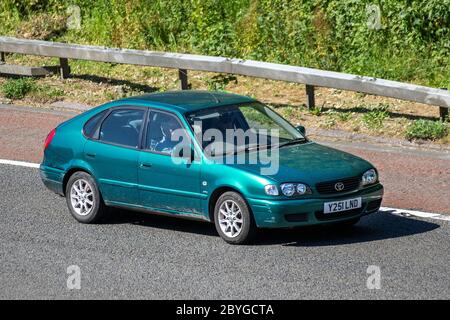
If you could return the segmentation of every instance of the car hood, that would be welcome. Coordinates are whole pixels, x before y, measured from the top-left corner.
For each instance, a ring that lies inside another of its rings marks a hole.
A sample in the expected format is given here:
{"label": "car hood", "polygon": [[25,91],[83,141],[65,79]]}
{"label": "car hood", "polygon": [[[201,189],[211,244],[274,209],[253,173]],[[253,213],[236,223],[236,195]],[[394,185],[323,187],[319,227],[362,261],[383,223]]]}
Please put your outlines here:
{"label": "car hood", "polygon": [[[267,177],[278,182],[301,182],[310,184],[314,184],[321,181],[326,181],[357,176],[369,169],[374,167],[370,163],[354,155],[309,141],[308,143],[295,145],[274,149],[275,155],[272,154],[271,170],[267,170],[269,164],[261,164],[259,160],[257,164],[229,164],[237,169],[242,170]],[[277,168],[276,160],[276,150],[279,154],[278,170],[274,170]],[[229,161],[234,159],[226,159]],[[266,168],[263,172],[262,168]]]}

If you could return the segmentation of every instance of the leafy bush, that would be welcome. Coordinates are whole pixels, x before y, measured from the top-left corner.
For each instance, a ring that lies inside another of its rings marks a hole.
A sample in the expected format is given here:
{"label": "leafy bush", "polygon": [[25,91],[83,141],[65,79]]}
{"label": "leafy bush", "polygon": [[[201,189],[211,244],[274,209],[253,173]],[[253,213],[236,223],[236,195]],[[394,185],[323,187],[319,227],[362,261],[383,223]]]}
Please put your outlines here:
{"label": "leafy bush", "polygon": [[448,131],[448,124],[440,121],[422,120],[416,120],[409,125],[406,130],[406,135],[405,133],[406,138],[410,140],[417,139],[436,140],[445,137]]}
{"label": "leafy bush", "polygon": [[[450,87],[450,68],[446,68],[450,61],[450,0],[380,0],[376,1],[336,0],[227,0],[96,0],[1,0],[0,5],[0,34],[16,34],[17,30],[34,29],[37,37],[45,36],[56,40],[131,48],[164,50],[226,56],[299,65],[405,81],[413,81],[428,85]],[[78,5],[81,9],[81,30],[61,30],[59,22],[44,24],[36,17],[45,15],[65,17],[68,5]],[[377,4],[381,14],[379,28],[370,27],[368,23],[373,17],[367,6]]]}
{"label": "leafy bush", "polygon": [[17,79],[11,79],[5,82],[2,87],[2,91],[5,97],[11,99],[20,99],[22,98],[36,87],[35,82],[32,78],[21,78]]}

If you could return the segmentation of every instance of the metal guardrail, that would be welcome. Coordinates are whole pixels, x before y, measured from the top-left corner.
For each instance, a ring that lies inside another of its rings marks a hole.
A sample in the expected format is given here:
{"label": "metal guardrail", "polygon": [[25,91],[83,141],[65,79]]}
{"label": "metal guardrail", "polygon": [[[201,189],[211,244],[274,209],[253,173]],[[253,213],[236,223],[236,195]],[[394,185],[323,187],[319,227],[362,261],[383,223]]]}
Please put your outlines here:
{"label": "metal guardrail", "polygon": [[448,115],[448,108],[450,108],[450,92],[446,90],[405,83],[369,77],[273,63],[198,55],[111,48],[33,40],[20,39],[8,37],[0,37],[0,52],[7,53],[15,53],[60,58],[61,64],[61,76],[68,76],[68,68],[67,59],[74,59],[104,62],[179,69],[179,73],[182,89],[187,89],[187,70],[193,70],[240,75],[305,84],[308,97],[308,107],[314,107],[314,86],[327,87],[376,95],[439,106],[442,119]]}

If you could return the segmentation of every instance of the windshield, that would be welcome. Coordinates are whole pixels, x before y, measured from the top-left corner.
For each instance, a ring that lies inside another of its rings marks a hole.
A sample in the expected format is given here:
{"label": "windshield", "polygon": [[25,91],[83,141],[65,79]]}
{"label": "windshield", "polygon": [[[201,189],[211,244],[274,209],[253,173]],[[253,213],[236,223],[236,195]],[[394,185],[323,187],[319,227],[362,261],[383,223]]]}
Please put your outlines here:
{"label": "windshield", "polygon": [[214,155],[230,153],[230,150],[234,153],[246,150],[265,148],[269,148],[275,145],[279,146],[292,143],[298,141],[306,141],[305,137],[288,122],[264,104],[258,103],[251,103],[219,107],[212,109],[206,109],[187,114],[187,119],[200,143],[205,151],[214,150],[211,154]]}

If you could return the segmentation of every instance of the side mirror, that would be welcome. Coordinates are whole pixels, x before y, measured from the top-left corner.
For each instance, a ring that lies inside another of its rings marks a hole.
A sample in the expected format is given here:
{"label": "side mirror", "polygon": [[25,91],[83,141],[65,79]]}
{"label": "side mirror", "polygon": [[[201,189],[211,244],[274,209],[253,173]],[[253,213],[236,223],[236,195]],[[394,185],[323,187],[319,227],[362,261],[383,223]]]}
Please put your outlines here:
{"label": "side mirror", "polygon": [[194,151],[191,144],[177,143],[179,144],[176,144],[172,151],[171,156],[174,158],[180,158],[184,159],[189,162],[189,163],[193,161],[195,157]]}
{"label": "side mirror", "polygon": [[300,125],[299,125],[295,127],[297,131],[301,133],[302,135],[306,136],[306,128],[304,126]]}

